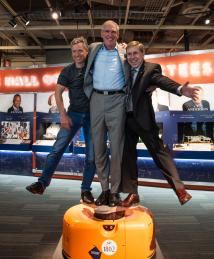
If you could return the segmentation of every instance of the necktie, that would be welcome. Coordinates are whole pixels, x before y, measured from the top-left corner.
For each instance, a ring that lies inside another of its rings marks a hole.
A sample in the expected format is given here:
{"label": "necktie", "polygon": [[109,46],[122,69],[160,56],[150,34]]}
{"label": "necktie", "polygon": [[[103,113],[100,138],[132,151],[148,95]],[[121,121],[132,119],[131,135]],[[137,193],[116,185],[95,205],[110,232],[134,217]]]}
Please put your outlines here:
{"label": "necktie", "polygon": [[135,81],[137,73],[137,69],[135,68],[131,68],[130,75],[130,84],[128,88],[128,91],[126,103],[126,112],[133,112],[133,108],[132,95],[131,91]]}
{"label": "necktie", "polygon": [[133,86],[136,78],[137,73],[137,69],[135,68],[131,68],[131,86]]}

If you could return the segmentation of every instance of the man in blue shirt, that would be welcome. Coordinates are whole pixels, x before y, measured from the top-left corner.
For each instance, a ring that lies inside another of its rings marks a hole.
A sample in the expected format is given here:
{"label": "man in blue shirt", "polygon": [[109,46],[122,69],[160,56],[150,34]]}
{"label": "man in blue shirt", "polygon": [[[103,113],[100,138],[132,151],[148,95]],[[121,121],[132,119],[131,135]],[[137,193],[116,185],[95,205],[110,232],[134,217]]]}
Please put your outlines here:
{"label": "man in blue shirt", "polygon": [[[119,25],[110,20],[102,24],[101,35],[103,42],[95,43],[91,44],[87,68],[86,68],[84,89],[86,94],[90,100],[90,109],[91,119],[92,137],[94,145],[96,167],[99,180],[103,191],[94,204],[99,205],[97,206],[104,205],[115,206],[119,204],[120,198],[118,193],[121,177],[121,170],[122,154],[124,142],[125,105],[125,80],[124,55],[124,51],[117,43],[119,36]],[[106,143],[107,135],[108,135],[110,142],[111,164],[110,161]]]}
{"label": "man in blue shirt", "polygon": [[[83,130],[86,146],[86,152],[85,163],[81,188],[81,195],[82,201],[89,204],[94,203],[94,199],[91,193],[91,185],[95,172],[95,168],[93,146],[91,136],[90,120],[89,105],[89,101],[83,90],[84,75],[86,67],[86,60],[88,53],[88,46],[86,40],[82,37],[78,38],[74,38],[71,44],[72,57],[74,62],[63,69],[59,76],[55,92],[56,101],[60,116],[61,127],[51,153],[47,157],[44,169],[42,174],[38,181],[26,187],[29,192],[36,194],[42,194],[47,186],[49,186],[52,176],[65,150],[79,129],[83,126]],[[62,95],[66,87],[69,92],[70,105],[67,112],[65,110]]]}

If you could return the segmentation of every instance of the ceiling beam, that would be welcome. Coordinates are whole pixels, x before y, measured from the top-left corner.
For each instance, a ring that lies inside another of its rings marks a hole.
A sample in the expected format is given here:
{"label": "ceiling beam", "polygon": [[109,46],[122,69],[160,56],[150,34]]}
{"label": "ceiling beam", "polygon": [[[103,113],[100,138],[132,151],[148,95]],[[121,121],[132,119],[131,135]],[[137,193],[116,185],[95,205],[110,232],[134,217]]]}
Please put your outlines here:
{"label": "ceiling beam", "polygon": [[128,0],[127,5],[125,16],[124,22],[123,26],[124,26],[122,34],[122,42],[123,42],[125,34],[127,24],[129,12],[131,1],[132,0]]}
{"label": "ceiling beam", "polygon": [[[191,26],[195,26],[194,25],[202,16],[204,11],[206,11],[211,4],[214,3],[214,0],[209,0],[204,6],[202,10],[201,9],[201,13],[197,15],[193,21],[191,22]],[[182,34],[176,42],[175,44],[181,43],[179,42],[182,40],[184,36],[183,32]],[[187,27],[185,30],[189,30]],[[170,50],[171,51],[174,49]]]}
{"label": "ceiling beam", "polygon": [[94,25],[93,18],[91,10],[92,4],[91,6],[91,2],[92,1],[88,0],[88,4],[90,7],[90,8],[87,12],[90,25],[91,29],[91,35],[94,42],[95,40],[95,36]]}
{"label": "ceiling beam", "polygon": [[[23,22],[21,18],[22,17],[19,17],[17,12],[10,6],[6,0],[0,0],[0,4],[14,17],[16,17],[16,19],[23,28],[23,32],[24,30],[35,42],[37,44],[41,47],[39,48],[42,49],[42,44],[34,34],[29,31],[28,31],[26,26]],[[11,29],[14,30],[14,28]]]}
{"label": "ceiling beam", "polygon": [[149,43],[148,42],[149,47],[153,42],[157,35],[161,27],[164,23],[167,16],[171,8],[175,1],[176,0],[171,0],[166,7],[165,12],[164,10],[163,16],[160,21],[158,25],[158,29],[155,29],[157,30],[153,32],[153,35]]}
{"label": "ceiling beam", "polygon": [[[46,3],[50,11],[51,14],[54,10],[51,5],[50,1],[49,0],[45,0]],[[61,34],[64,39],[67,45],[68,43],[69,45],[69,42],[64,32],[62,31],[60,31],[60,36]],[[55,19],[55,21],[58,27],[60,24],[60,23],[58,19]]]}
{"label": "ceiling beam", "polygon": [[[132,25],[126,24],[128,25],[120,25],[120,29],[123,30],[123,29],[135,31],[149,31],[158,29],[159,30],[204,30],[208,31],[208,30],[212,31],[214,30],[214,26],[200,25],[161,25],[159,28],[159,25],[139,25],[141,24],[136,25]],[[56,25],[58,26],[52,25],[48,25],[50,26],[28,26],[26,30],[29,31],[27,32],[36,31],[52,31],[65,30],[74,31],[78,30],[76,25]],[[25,29],[21,27],[22,26],[18,26],[15,28],[10,27],[6,27],[0,26],[0,31],[4,32],[8,31],[15,32],[21,32],[25,31]],[[78,25],[78,29],[79,31],[86,30],[86,31],[91,29],[91,25]],[[94,30],[101,30],[101,25],[94,25]]]}
{"label": "ceiling beam", "polygon": [[[0,50],[40,50],[40,47],[38,46],[0,46]],[[150,48],[147,43],[146,45],[145,43],[145,48],[160,49],[167,49],[174,48],[174,44],[162,44],[154,43]],[[68,45],[44,45],[43,48],[47,50],[50,49],[70,49],[70,46]],[[201,44],[190,44],[192,50],[193,49],[201,49]],[[183,44],[178,44],[177,46],[176,44],[176,49],[183,49]],[[210,48],[208,49],[214,48],[214,44],[210,44],[206,46],[203,47]]]}

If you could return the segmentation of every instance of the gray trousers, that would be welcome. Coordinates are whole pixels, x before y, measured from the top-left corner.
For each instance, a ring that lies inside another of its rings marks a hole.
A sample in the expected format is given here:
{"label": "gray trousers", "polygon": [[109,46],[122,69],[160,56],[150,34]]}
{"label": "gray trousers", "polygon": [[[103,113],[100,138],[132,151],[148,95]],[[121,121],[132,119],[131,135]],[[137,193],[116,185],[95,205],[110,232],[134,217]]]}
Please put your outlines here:
{"label": "gray trousers", "polygon": [[[121,172],[122,156],[124,144],[124,137],[125,115],[125,94],[121,93],[117,93],[112,95],[105,95],[93,92],[91,98],[90,105],[90,109],[92,136],[94,147],[96,168],[99,180],[103,191],[110,189],[112,193],[117,193],[119,189],[121,178]],[[111,161],[109,160],[109,156],[106,141],[108,135],[110,142],[110,147]],[[109,186],[111,181],[111,187]]]}

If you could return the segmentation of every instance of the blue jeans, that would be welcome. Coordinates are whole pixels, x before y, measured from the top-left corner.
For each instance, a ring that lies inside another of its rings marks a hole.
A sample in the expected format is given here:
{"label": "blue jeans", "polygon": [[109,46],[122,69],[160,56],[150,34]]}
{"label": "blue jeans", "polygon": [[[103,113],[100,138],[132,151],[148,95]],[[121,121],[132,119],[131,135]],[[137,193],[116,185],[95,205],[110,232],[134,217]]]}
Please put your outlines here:
{"label": "blue jeans", "polygon": [[91,184],[93,180],[95,172],[95,168],[94,155],[93,145],[91,136],[90,117],[90,113],[86,113],[74,112],[70,111],[66,114],[71,118],[73,124],[72,128],[68,130],[61,127],[58,133],[57,138],[54,144],[53,149],[46,159],[45,166],[42,174],[38,181],[42,183],[45,188],[50,184],[52,176],[61,158],[67,147],[79,129],[83,126],[83,132],[85,140],[86,147],[85,162],[83,176],[83,180],[81,186],[81,190],[84,191],[91,190]]}

